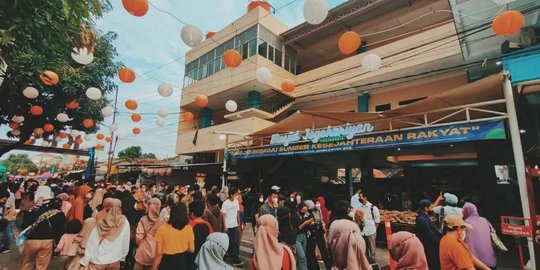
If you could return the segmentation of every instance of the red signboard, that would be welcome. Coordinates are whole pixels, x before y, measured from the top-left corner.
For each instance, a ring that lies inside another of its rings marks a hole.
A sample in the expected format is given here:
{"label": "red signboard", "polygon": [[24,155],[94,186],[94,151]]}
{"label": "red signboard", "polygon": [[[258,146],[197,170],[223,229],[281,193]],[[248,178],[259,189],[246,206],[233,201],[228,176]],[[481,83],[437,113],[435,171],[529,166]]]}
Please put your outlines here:
{"label": "red signboard", "polygon": [[531,223],[529,218],[518,217],[502,216],[501,219],[501,226],[502,234],[515,236],[520,237],[533,237]]}

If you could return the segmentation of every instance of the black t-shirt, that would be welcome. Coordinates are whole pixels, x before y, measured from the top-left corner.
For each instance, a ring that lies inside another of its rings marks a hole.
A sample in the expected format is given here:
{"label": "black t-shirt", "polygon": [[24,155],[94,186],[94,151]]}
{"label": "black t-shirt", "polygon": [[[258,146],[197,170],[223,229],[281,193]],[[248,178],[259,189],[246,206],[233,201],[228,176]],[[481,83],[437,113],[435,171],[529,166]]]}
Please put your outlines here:
{"label": "black t-shirt", "polygon": [[308,229],[309,231],[309,226],[305,226],[302,230],[298,227],[306,221],[313,218],[314,217],[310,214],[308,214],[303,217],[302,217],[298,215],[300,214],[296,213],[291,216],[291,222],[292,226],[298,230],[297,232],[298,234],[307,233]]}

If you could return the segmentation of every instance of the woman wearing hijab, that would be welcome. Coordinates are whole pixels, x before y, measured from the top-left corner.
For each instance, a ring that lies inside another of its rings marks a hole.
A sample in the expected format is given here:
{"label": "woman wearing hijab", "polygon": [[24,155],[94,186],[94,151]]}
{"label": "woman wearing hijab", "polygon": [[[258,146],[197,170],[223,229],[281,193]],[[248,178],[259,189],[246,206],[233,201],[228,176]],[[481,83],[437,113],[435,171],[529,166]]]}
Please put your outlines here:
{"label": "woman wearing hijab", "polygon": [[92,189],[87,185],[81,185],[77,190],[76,196],[73,201],[71,210],[69,213],[68,221],[70,221],[74,219],[78,219],[82,224],[83,221],[86,195],[90,193]]}
{"label": "woman wearing hijab", "polygon": [[366,245],[359,228],[357,224],[349,220],[343,219],[335,220],[330,227],[329,234],[329,248],[333,261],[333,265],[332,269],[337,270],[371,270],[372,268],[365,255]]}
{"label": "woman wearing hijab", "polygon": [[136,245],[138,246],[135,258],[135,265],[134,270],[151,269],[153,262],[153,257],[155,256],[156,242],[154,238],[158,228],[166,222],[164,218],[159,215],[159,211],[161,206],[161,201],[157,198],[153,198],[148,201],[147,213],[139,222],[136,231]]}
{"label": "woman wearing hijab", "polygon": [[219,232],[210,234],[207,238],[206,241],[202,246],[196,258],[195,263],[199,270],[233,270],[233,267],[227,265],[223,259],[228,249],[229,243],[229,238],[227,234]]}
{"label": "woman wearing hijab", "polygon": [[85,251],[85,255],[80,261],[80,265],[88,267],[89,270],[108,269],[120,269],[120,261],[124,261],[129,251],[130,233],[129,223],[126,218],[121,212],[121,201],[117,199],[107,198],[103,203],[104,210],[108,213],[105,218],[97,222],[88,239]]}
{"label": "woman wearing hijab", "polygon": [[80,270],[81,266],[80,261],[84,256],[87,243],[90,232],[95,228],[96,220],[93,218],[87,218],[84,223],[82,229],[79,233],[75,238],[72,246],[72,250],[69,251],[68,256],[73,256],[73,258],[66,267],[67,270]]}
{"label": "woman wearing hijab", "polygon": [[390,254],[393,260],[397,262],[396,270],[428,270],[427,260],[425,255],[423,246],[419,239],[413,234],[405,231],[401,231],[393,234],[391,239]]}
{"label": "woman wearing hijab", "polygon": [[497,262],[497,257],[491,241],[491,232],[492,226],[487,219],[479,216],[477,208],[474,204],[468,202],[463,205],[463,211],[464,221],[468,224],[472,226],[472,228],[466,228],[466,236],[465,241],[473,255],[490,268],[496,268]]}
{"label": "woman wearing hijab", "polygon": [[296,270],[296,263],[294,255],[288,247],[279,243],[278,238],[279,232],[277,219],[273,216],[269,214],[260,217],[257,222],[258,230],[253,244],[254,246],[254,255],[250,263],[249,270]]}
{"label": "woman wearing hijab", "polygon": [[98,211],[102,210],[100,209],[104,199],[104,196],[106,192],[103,188],[97,188],[92,198],[89,203],[89,205],[93,213],[97,211]]}

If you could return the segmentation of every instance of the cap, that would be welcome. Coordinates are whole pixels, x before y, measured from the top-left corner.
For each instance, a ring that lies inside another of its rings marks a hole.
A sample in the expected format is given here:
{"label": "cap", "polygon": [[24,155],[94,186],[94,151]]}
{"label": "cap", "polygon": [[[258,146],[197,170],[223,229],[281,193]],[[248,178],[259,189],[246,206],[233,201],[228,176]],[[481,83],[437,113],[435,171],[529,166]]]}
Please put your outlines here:
{"label": "cap", "polygon": [[422,209],[424,208],[432,205],[432,202],[430,200],[426,199],[422,199],[418,204],[418,206],[421,210]]}
{"label": "cap", "polygon": [[465,226],[469,228],[472,228],[472,226],[464,222],[462,218],[460,216],[454,215],[449,215],[445,217],[444,221],[446,226],[452,228],[456,227]]}
{"label": "cap", "polygon": [[443,197],[444,197],[446,203],[452,205],[457,205],[458,201],[458,197],[456,195],[449,193],[444,193]]}
{"label": "cap", "polygon": [[278,191],[282,188],[276,185],[273,185],[271,188],[271,190],[275,190]]}

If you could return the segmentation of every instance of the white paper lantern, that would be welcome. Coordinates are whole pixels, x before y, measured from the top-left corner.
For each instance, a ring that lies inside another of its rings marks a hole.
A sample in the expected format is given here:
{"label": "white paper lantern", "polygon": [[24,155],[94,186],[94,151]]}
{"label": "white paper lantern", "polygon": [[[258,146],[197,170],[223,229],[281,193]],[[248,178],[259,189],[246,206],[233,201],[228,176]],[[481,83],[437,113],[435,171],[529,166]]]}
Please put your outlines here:
{"label": "white paper lantern", "polygon": [[19,136],[21,133],[19,129],[12,129],[11,132],[12,135],[15,136]]}
{"label": "white paper lantern", "polygon": [[59,136],[58,135],[55,139],[56,142],[60,142],[64,139],[62,138]]}
{"label": "white paper lantern", "polygon": [[60,114],[57,114],[56,118],[58,121],[63,123],[69,121],[69,118],[67,114],[63,113],[58,113]]}
{"label": "white paper lantern", "polygon": [[77,130],[72,130],[70,133],[70,135],[74,138],[75,138],[80,135],[80,132]]}
{"label": "white paper lantern", "polygon": [[268,68],[264,67],[258,67],[256,71],[256,80],[261,83],[267,83],[271,80],[272,76],[272,74],[270,70]]}
{"label": "white paper lantern", "polygon": [[95,138],[95,134],[87,134],[84,136],[84,140],[86,141],[90,141],[94,139]]}
{"label": "white paper lantern", "polygon": [[366,56],[365,56],[362,61],[362,68],[368,71],[374,71],[378,70],[381,66],[382,62],[381,58],[377,55],[375,54],[370,54]]}
{"label": "white paper lantern", "polygon": [[83,144],[79,146],[79,149],[84,150],[88,150],[89,146],[85,144]]}
{"label": "white paper lantern", "polygon": [[169,115],[169,111],[165,108],[162,107],[158,109],[158,114],[160,117],[164,117],[163,118],[168,116]]}
{"label": "white paper lantern", "polygon": [[168,97],[172,95],[173,93],[173,88],[170,84],[164,83],[163,83],[158,86],[158,93],[163,97]]}
{"label": "white paper lantern", "polygon": [[111,107],[108,106],[101,109],[101,111],[103,116],[106,117],[112,116],[114,113],[114,109]]}
{"label": "white paper lantern", "polygon": [[166,125],[165,124],[165,120],[163,118],[159,117],[158,118],[156,121],[156,124],[161,127],[162,126]]}
{"label": "white paper lantern", "polygon": [[102,94],[101,90],[97,88],[93,87],[91,87],[86,90],[86,95],[89,99],[94,100],[99,100],[101,98]]}
{"label": "white paper lantern", "polygon": [[12,121],[16,123],[20,123],[24,122],[25,118],[22,116],[14,116],[12,119]]}
{"label": "white paper lantern", "polygon": [[33,99],[37,98],[39,96],[39,92],[36,88],[32,87],[26,87],[23,91],[23,95],[28,98]]}
{"label": "white paper lantern", "polygon": [[233,100],[228,100],[225,104],[225,108],[230,112],[234,112],[236,111],[238,107],[237,103]]}
{"label": "white paper lantern", "polygon": [[93,53],[89,53],[86,47],[81,48],[77,48],[75,47],[72,52],[71,55],[72,59],[76,62],[83,65],[87,65],[91,63],[92,62],[94,58]]}
{"label": "white paper lantern", "polygon": [[109,125],[109,128],[110,132],[114,132],[118,130],[118,125],[116,124],[113,124]]}
{"label": "white paper lantern", "polygon": [[328,14],[329,10],[326,0],[307,0],[304,5],[303,10],[303,15],[305,19],[309,24],[316,25],[322,23],[326,18]]}
{"label": "white paper lantern", "polygon": [[192,25],[187,25],[182,28],[181,33],[181,37],[184,43],[190,47],[194,47],[202,43],[203,37],[201,30],[196,26]]}
{"label": "white paper lantern", "polygon": [[493,2],[499,5],[503,5],[517,1],[518,0],[493,0]]}

